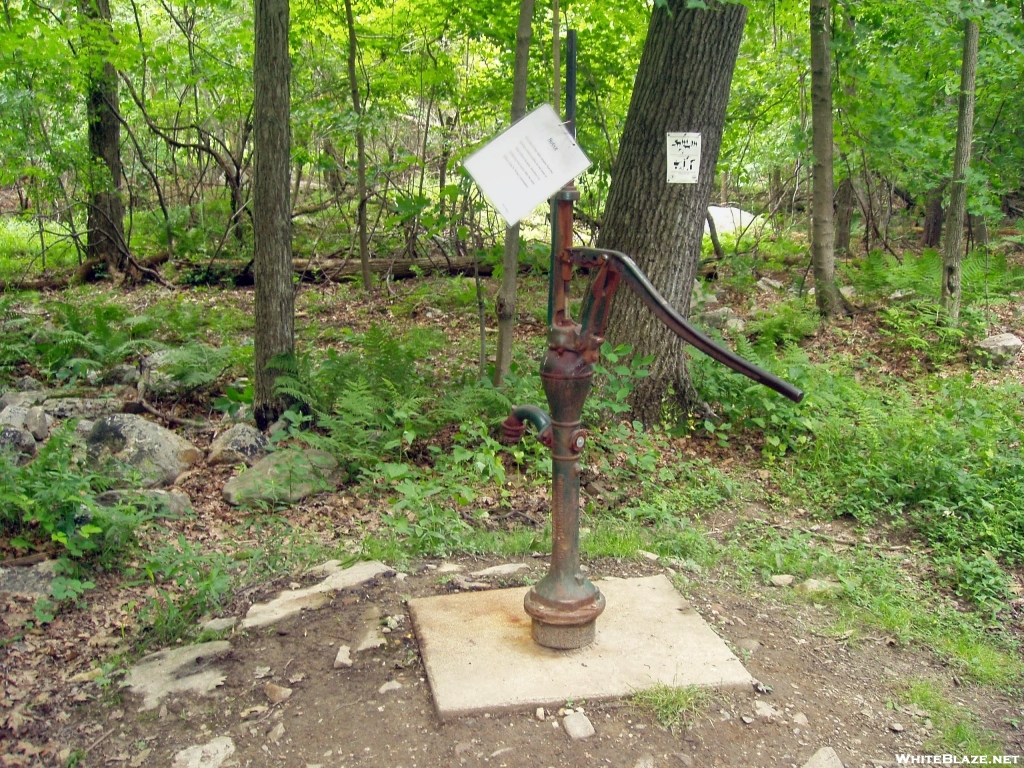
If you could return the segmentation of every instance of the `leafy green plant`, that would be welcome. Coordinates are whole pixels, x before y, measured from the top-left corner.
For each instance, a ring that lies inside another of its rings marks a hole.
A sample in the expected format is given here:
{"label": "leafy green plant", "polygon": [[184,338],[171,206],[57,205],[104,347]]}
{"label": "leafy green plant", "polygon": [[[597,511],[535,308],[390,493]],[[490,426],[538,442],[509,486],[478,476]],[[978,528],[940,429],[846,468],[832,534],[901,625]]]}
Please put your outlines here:
{"label": "leafy green plant", "polygon": [[633,389],[634,382],[650,375],[649,367],[654,360],[653,356],[638,357],[634,355],[632,347],[628,345],[618,345],[613,347],[609,342],[605,342],[600,349],[602,362],[594,366],[594,387],[585,405],[586,418],[596,420],[610,418],[629,411],[627,400]]}
{"label": "leafy green plant", "polygon": [[937,560],[937,565],[947,572],[947,577],[957,595],[964,598],[981,607],[996,611],[1005,606],[1007,600],[1011,597],[1009,575],[989,556],[983,554],[972,557],[958,553]]}
{"label": "leafy green plant", "polygon": [[794,344],[815,333],[819,327],[820,319],[809,300],[792,299],[773,306],[770,311],[762,311],[747,325],[747,334],[756,337],[755,348],[765,355],[773,352],[776,347]]}
{"label": "leafy green plant", "polygon": [[636,692],[631,698],[631,703],[640,710],[652,714],[663,727],[673,729],[679,726],[690,727],[711,702],[707,692],[695,686],[670,686],[662,683],[647,689]]}

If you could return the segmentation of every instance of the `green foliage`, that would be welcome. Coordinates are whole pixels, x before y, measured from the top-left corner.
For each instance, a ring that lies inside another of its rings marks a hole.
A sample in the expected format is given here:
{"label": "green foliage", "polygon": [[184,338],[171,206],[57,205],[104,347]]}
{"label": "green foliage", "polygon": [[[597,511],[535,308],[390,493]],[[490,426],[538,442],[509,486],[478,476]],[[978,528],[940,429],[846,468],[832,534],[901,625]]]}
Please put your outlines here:
{"label": "green foliage", "polygon": [[[876,250],[846,267],[846,275],[861,294],[887,296],[895,292],[937,300],[941,284],[942,270],[942,254],[933,249],[925,249],[919,256],[908,252],[900,262],[889,253]],[[1008,265],[1005,255],[976,251],[962,259],[962,291],[966,304],[992,296],[1004,296],[1024,288],[1024,268]]]}
{"label": "green foliage", "polygon": [[155,512],[124,503],[105,506],[98,503],[97,496],[112,485],[111,478],[87,466],[83,460],[81,448],[75,442],[73,427],[66,427],[55,431],[34,460],[22,466],[10,452],[0,451],[0,524],[15,546],[26,548],[36,547],[51,541],[59,544],[69,557],[80,558],[89,556],[107,564],[119,558],[134,539],[134,530],[154,518]]}
{"label": "green foliage", "polygon": [[632,696],[631,703],[640,710],[652,714],[664,728],[673,729],[678,726],[690,727],[710,703],[710,697],[706,691],[695,686],[678,687],[659,684],[651,688],[639,691]]}
{"label": "green foliage", "polygon": [[770,311],[760,311],[747,327],[747,334],[755,337],[754,345],[760,354],[767,356],[774,352],[775,348],[797,343],[816,332],[821,322],[811,301],[806,300],[792,299],[773,306]]}
{"label": "green foliage", "polygon": [[618,345],[613,347],[608,341],[601,345],[601,362],[594,365],[594,382],[592,391],[585,404],[586,418],[597,422],[614,418],[629,411],[627,400],[633,389],[634,381],[650,376],[649,367],[654,360],[653,356],[640,357],[633,355],[633,348],[628,345]]}
{"label": "green foliage", "polygon": [[983,727],[976,716],[963,706],[950,702],[935,682],[921,679],[911,682],[902,697],[903,703],[908,703],[926,712],[936,727],[935,735],[926,743],[926,748],[937,753],[979,756],[1002,756],[1006,753],[997,736]]}
{"label": "green foliage", "polygon": [[961,553],[956,553],[950,556],[939,559],[937,564],[947,571],[949,581],[957,595],[981,607],[997,611],[1011,598],[1010,579],[1006,572],[988,555],[965,556]]}

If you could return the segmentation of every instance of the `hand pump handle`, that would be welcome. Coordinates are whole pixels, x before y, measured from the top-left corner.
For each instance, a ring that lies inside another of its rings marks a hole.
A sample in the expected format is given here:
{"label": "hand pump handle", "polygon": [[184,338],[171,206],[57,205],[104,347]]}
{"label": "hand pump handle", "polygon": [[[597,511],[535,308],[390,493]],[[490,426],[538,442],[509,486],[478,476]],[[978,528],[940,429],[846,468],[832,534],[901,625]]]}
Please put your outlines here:
{"label": "hand pump handle", "polygon": [[651,283],[631,258],[618,251],[589,248],[571,248],[567,251],[571,263],[576,266],[596,268],[600,270],[587,294],[581,316],[580,352],[596,361],[596,353],[604,339],[604,331],[611,300],[620,280],[624,281],[662,323],[689,344],[726,366],[796,402],[800,402],[804,395],[800,389],[755,365],[729,349],[717,343],[685,320],[665,299]]}

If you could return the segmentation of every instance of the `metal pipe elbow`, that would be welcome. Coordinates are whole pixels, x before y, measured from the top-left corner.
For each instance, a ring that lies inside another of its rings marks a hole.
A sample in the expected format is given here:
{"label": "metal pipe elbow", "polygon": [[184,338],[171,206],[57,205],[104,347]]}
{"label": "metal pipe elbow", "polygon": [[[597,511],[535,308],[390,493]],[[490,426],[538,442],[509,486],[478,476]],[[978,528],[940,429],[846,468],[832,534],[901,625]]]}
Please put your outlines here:
{"label": "metal pipe elbow", "polygon": [[546,412],[537,406],[529,405],[520,405],[513,408],[508,418],[502,423],[503,433],[503,443],[510,445],[519,442],[525,434],[526,422],[532,423],[538,431],[538,438],[542,444],[550,447],[552,443],[551,418]]}

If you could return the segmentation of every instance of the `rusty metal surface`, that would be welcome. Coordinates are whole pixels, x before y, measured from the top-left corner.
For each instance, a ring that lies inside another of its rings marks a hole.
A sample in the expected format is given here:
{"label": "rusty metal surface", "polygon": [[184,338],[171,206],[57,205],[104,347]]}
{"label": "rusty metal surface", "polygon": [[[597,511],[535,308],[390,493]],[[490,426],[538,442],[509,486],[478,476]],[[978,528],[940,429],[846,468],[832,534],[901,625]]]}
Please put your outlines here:
{"label": "rusty metal surface", "polygon": [[[734,370],[799,403],[804,392],[713,341],[691,325],[672,308],[629,257],[616,251],[572,247],[573,204],[580,196],[571,182],[555,198],[553,261],[550,283],[548,346],[540,373],[551,416],[532,406],[517,406],[503,425],[504,440],[512,443],[522,438],[527,420],[537,427],[541,441],[552,449],[552,555],[548,574],[529,591],[524,599],[524,609],[532,618],[532,638],[547,648],[572,649],[587,646],[594,638],[596,620],[605,608],[605,597],[582,573],[580,566],[579,527],[580,456],[587,439],[579,421],[590,390],[594,364],[598,361],[612,299],[621,283],[625,283],[668,328],[696,348]],[[570,317],[570,282],[576,265],[597,270],[584,301],[579,324]]]}

